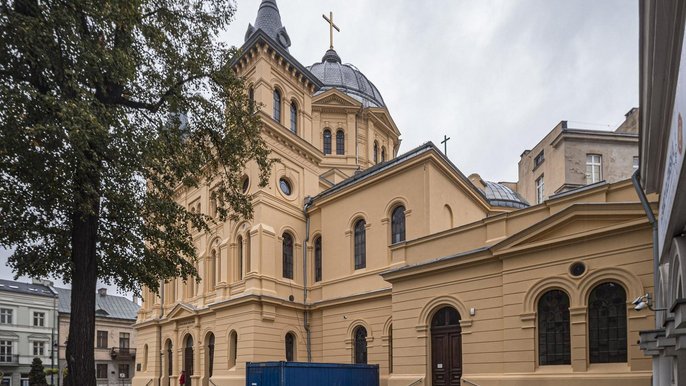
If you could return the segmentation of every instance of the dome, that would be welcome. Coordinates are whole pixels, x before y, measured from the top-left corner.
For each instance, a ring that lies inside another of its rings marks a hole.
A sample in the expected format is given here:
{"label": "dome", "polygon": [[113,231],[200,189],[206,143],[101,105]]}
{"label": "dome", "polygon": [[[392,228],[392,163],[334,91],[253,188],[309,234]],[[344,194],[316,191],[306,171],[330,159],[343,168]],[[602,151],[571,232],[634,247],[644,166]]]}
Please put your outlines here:
{"label": "dome", "polygon": [[505,185],[488,181],[484,181],[485,187],[483,190],[486,197],[492,205],[501,207],[524,208],[529,206],[527,202],[517,193]]}
{"label": "dome", "polygon": [[311,65],[308,70],[321,81],[324,85],[316,95],[333,88],[337,89],[359,101],[366,107],[386,107],[381,95],[377,88],[357,68],[350,64],[342,64],[339,56],[333,49],[329,49],[322,59],[322,62]]}

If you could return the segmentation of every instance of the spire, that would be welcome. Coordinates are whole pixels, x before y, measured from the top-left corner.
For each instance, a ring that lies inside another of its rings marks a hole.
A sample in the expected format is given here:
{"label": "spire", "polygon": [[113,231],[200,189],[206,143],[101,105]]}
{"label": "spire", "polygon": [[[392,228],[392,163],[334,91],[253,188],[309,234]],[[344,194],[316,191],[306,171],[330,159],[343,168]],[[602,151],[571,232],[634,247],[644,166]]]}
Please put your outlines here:
{"label": "spire", "polygon": [[291,44],[291,42],[286,30],[282,25],[280,14],[275,0],[263,0],[260,5],[255,22],[255,25],[249,24],[245,37],[246,42],[257,30],[261,30],[265,33],[287,51]]}

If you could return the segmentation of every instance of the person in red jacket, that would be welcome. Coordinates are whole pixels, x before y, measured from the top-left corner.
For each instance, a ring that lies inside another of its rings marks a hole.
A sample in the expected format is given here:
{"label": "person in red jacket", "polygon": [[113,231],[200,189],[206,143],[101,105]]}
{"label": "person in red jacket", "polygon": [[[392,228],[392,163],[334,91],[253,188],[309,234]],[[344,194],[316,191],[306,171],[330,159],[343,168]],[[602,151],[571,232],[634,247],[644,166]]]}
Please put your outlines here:
{"label": "person in red jacket", "polygon": [[186,371],[182,370],[180,375],[179,378],[179,385],[182,386],[186,385],[186,377],[185,372]]}

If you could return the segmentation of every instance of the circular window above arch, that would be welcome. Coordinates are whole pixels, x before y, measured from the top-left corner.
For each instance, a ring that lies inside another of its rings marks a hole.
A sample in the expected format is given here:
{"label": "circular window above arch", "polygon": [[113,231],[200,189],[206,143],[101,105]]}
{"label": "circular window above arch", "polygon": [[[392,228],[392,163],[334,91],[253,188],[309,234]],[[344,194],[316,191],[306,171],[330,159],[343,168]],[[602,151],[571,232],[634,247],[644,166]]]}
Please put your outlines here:
{"label": "circular window above arch", "polygon": [[575,277],[579,277],[583,275],[586,271],[586,265],[582,262],[576,262],[572,264],[571,264],[569,268],[569,272],[571,276]]}
{"label": "circular window above arch", "polygon": [[293,191],[291,182],[287,179],[287,178],[283,177],[279,179],[279,187],[281,191],[284,195],[289,196],[291,195]]}

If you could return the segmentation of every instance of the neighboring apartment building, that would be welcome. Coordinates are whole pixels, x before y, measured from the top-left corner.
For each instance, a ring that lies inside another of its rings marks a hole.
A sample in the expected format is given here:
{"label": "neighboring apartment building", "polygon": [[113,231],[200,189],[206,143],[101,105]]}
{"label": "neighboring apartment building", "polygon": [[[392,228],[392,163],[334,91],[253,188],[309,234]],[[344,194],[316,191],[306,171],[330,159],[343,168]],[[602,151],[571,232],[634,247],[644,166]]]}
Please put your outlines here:
{"label": "neighboring apartment building", "polygon": [[[0,369],[2,373],[0,385],[5,386],[28,386],[28,375],[32,361],[36,357],[41,359],[46,369],[57,366],[57,359],[53,354],[53,343],[57,340],[56,317],[57,299],[50,282],[33,280],[32,284],[7,280],[0,280]],[[58,375],[47,377],[48,384],[57,384]]]}
{"label": "neighboring apartment building", "polygon": [[[100,288],[96,296],[95,356],[96,375],[97,385],[125,386],[130,384],[135,371],[134,365],[136,354],[134,339],[135,334],[133,327],[139,307],[136,303],[124,297],[109,295],[105,288]],[[69,333],[71,294],[71,289],[56,288],[59,298],[59,364],[60,374],[64,374],[66,367],[66,345]]]}
{"label": "neighboring apartment building", "polygon": [[686,123],[686,41],[684,37],[686,29],[686,2],[678,0],[644,0],[639,2],[640,32],[639,36],[641,129],[640,134],[641,153],[640,182],[646,193],[657,193],[660,197],[660,203],[655,222],[657,240],[654,246],[654,295],[643,301],[657,311],[655,325],[640,333],[641,350],[653,359],[653,386],[686,386],[686,165]]}
{"label": "neighboring apartment building", "polygon": [[[399,132],[377,88],[355,66],[344,64],[336,51],[330,48],[320,61],[307,68],[289,53],[290,41],[274,0],[263,0],[232,68],[247,81],[249,95],[261,106],[262,136],[278,162],[274,164],[267,186],[258,186],[258,167],[247,164],[243,187],[253,197],[254,217],[248,220],[220,222],[206,231],[193,231],[200,282],[173,278],[160,287],[161,296],[143,288],[144,301],[137,320],[136,386],[175,385],[182,370],[189,386],[244,386],[246,362],[279,360],[379,364],[381,385],[575,386],[645,386],[650,382],[651,360],[639,354],[638,331],[653,326],[653,314],[633,311],[632,299],[652,290],[651,228],[630,181],[597,183],[555,195],[531,207],[508,187],[465,175],[430,142],[398,156]],[[600,154],[631,166],[636,153],[636,134],[598,134],[621,148],[626,137],[635,151],[612,153],[610,149],[578,147],[596,134],[560,129],[557,151],[576,148],[579,154]],[[211,184],[178,192],[178,205],[213,216]],[[583,185],[585,181],[570,180],[569,184]]]}
{"label": "neighboring apartment building", "polygon": [[625,116],[625,121],[614,131],[587,130],[568,127],[568,121],[562,121],[533,148],[522,153],[519,163],[518,183],[507,185],[513,188],[530,204],[542,203],[548,197],[583,186],[604,181],[611,183],[628,179],[638,167],[638,108],[632,108]]}

